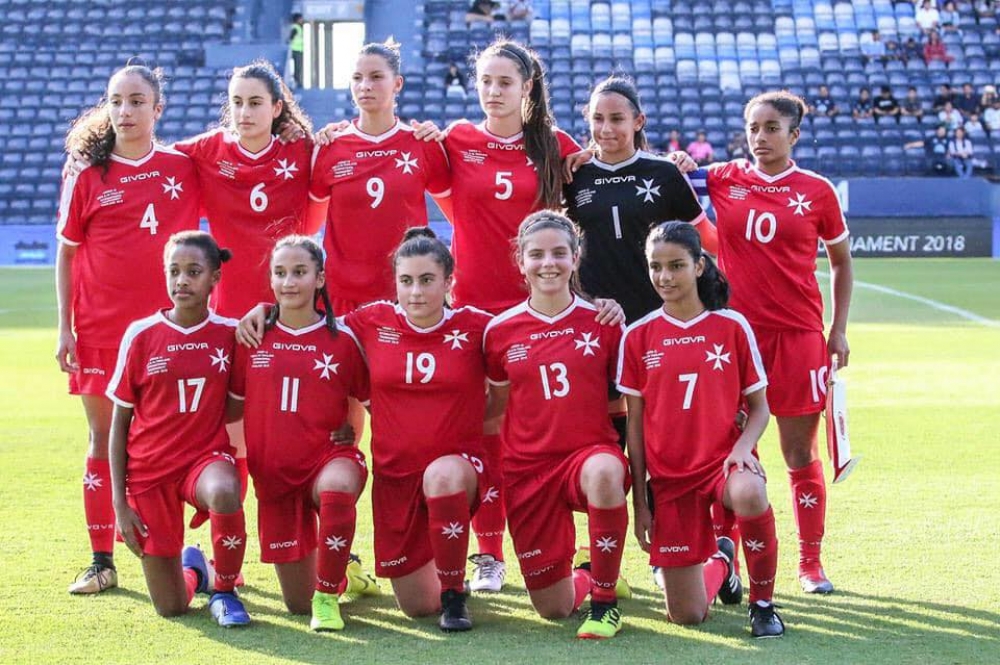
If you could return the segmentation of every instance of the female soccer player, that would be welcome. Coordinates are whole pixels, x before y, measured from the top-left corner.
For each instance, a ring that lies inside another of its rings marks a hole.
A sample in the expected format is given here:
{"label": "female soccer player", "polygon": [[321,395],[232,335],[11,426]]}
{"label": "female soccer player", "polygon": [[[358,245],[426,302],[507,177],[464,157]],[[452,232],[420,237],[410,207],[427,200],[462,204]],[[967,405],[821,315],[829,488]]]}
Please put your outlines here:
{"label": "female soccer player", "polygon": [[372,388],[371,410],[376,573],[390,578],[401,610],[411,617],[441,612],[439,626],[446,631],[469,630],[472,625],[466,607],[464,584],[471,512],[498,499],[483,481],[484,466],[485,364],[482,351],[483,331],[492,316],[472,307],[446,308],[446,296],[453,283],[454,260],[446,247],[428,228],[411,228],[393,256],[398,303],[378,302],[349,313],[344,320],[362,343],[370,367]]}
{"label": "female soccer player", "polygon": [[[789,92],[766,92],[751,99],[745,107],[746,133],[754,161],[739,160],[714,165],[692,177],[693,182],[707,181],[707,190],[717,214],[720,266],[732,284],[732,307],[746,316],[757,335],[769,382],[769,405],[777,421],[782,452],[788,467],[799,537],[799,581],[806,593],[831,593],[834,588],[824,573],[819,556],[825,528],[826,492],[817,439],[820,414],[824,408],[830,359],[836,357],[839,367],[846,367],[850,356],[846,332],[853,282],[853,273],[848,230],[835,189],[826,178],[796,166],[790,155],[798,139],[806,103]],[[832,285],[832,321],[827,340],[823,335],[823,303],[815,276],[817,244],[821,239],[827,249]]]}
{"label": "female soccer player", "polygon": [[[346,420],[348,395],[367,402],[368,384],[365,362],[353,334],[336,326],[325,284],[322,248],[307,236],[289,236],[276,243],[271,260],[271,285],[277,306],[272,309],[268,327],[256,351],[240,346],[234,367],[233,393],[244,398],[244,422],[249,467],[258,501],[258,526],[262,561],[274,564],[286,606],[294,614],[312,613],[310,627],[316,631],[336,631],[345,628],[338,602],[355,532],[356,502],[368,478],[364,455],[353,445],[331,445],[331,436]],[[322,300],[322,311],[317,309],[317,297]]]}
{"label": "female soccer player", "polygon": [[[517,265],[530,287],[529,300],[500,314],[486,327],[484,345],[491,388],[489,417],[506,412],[503,425],[505,498],[511,533],[530,598],[541,617],[565,618],[580,605],[589,590],[592,606],[577,635],[582,638],[611,638],[622,628],[616,590],[628,517],[624,499],[628,486],[628,468],[607,413],[608,384],[614,380],[622,325],[602,325],[595,321],[595,307],[573,292],[580,254],[579,235],[570,219],[549,210],[528,215],[517,230]],[[574,550],[574,509],[588,514],[591,559],[589,569],[571,570]]]}
{"label": "female soccer player", "polygon": [[[219,317],[208,309],[209,294],[220,279],[221,264],[230,258],[229,250],[220,250],[213,238],[202,231],[187,231],[171,236],[164,249],[167,289],[174,306],[132,323],[124,334],[114,374],[107,387],[107,396],[115,403],[110,436],[111,478],[117,527],[127,546],[140,558],[153,606],[161,616],[174,616],[185,613],[196,591],[211,592],[210,611],[221,626],[228,627],[247,625],[251,619],[232,590],[243,563],[246,544],[245,520],[240,498],[240,485],[225,427],[231,361],[235,348],[235,320]],[[192,547],[183,551],[185,502],[207,515],[211,528],[215,573],[212,579],[201,551]]]}
{"label": "female soccer player", "polygon": [[[767,382],[752,329],[741,314],[726,308],[729,284],[702,249],[697,229],[685,222],[667,222],[655,228],[646,243],[649,276],[664,304],[628,327],[623,340],[617,381],[628,402],[628,445],[633,487],[634,531],[643,550],[650,553],[650,563],[663,569],[667,618],[676,623],[693,624],[705,621],[711,601],[734,576],[735,545],[729,537],[714,538],[711,508],[716,501],[735,512],[744,541],[744,549],[751,585],[749,607],[752,637],[779,637],[785,629],[771,602],[777,563],[777,543],[773,513],[767,498],[764,471],[754,451],[769,418],[765,387]],[[732,416],[745,398],[749,415],[742,433],[734,424]]]}
{"label": "female soccer player", "polygon": [[105,394],[126,325],[170,304],[156,271],[148,268],[161,262],[164,240],[177,231],[198,228],[199,182],[191,159],[154,143],[154,127],[164,108],[160,71],[129,64],[110,77],[106,99],[76,120],[66,140],[67,149],[81,152],[93,165],[63,181],[57,232],[60,243],[56,263],[56,284],[59,319],[57,360],[62,371],[69,374],[69,393],[81,396],[89,427],[89,446],[83,481],[84,508],[94,562],[69,588],[70,593],[94,594],[117,585],[117,572],[113,562],[114,516],[108,458],[108,442],[113,406]]}

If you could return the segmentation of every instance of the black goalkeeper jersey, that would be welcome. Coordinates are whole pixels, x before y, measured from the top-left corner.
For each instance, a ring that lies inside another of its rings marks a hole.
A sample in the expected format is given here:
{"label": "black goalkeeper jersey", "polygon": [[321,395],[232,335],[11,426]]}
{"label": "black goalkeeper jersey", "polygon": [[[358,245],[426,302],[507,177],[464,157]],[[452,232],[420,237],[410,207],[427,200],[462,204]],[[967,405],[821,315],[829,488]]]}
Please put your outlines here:
{"label": "black goalkeeper jersey", "polygon": [[583,230],[583,252],[580,273],[583,289],[592,296],[615,299],[623,307],[628,323],[633,322],[663,304],[650,282],[644,251],[645,240],[651,228],[660,222],[676,220],[697,222],[704,214],[689,181],[666,159],[638,150],[634,156],[613,166],[595,159],[578,169],[571,184],[564,187],[568,215]]}

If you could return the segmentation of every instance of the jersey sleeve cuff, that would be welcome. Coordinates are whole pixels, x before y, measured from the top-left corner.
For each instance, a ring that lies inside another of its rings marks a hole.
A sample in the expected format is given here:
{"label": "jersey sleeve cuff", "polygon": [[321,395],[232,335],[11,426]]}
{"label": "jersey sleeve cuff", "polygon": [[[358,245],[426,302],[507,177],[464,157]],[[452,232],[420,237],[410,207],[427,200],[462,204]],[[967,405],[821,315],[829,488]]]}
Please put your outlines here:
{"label": "jersey sleeve cuff", "polygon": [[761,380],[756,383],[744,389],[741,393],[745,396],[753,393],[765,388],[768,384],[767,380]]}
{"label": "jersey sleeve cuff", "polygon": [[61,233],[57,234],[57,239],[61,242],[67,245],[72,246],[79,246],[82,242],[72,240]]}
{"label": "jersey sleeve cuff", "polygon": [[697,226],[704,221],[708,219],[707,213],[703,212],[697,217],[693,220],[689,222],[692,226]]}
{"label": "jersey sleeve cuff", "polygon": [[823,239],[824,244],[828,246],[836,244],[842,242],[848,238],[850,234],[849,230],[845,230],[842,234],[832,239]]}
{"label": "jersey sleeve cuff", "polygon": [[134,408],[134,404],[126,401],[118,397],[112,392],[108,391],[106,395],[113,403],[124,408]]}
{"label": "jersey sleeve cuff", "polygon": [[510,384],[510,380],[498,381],[491,378],[487,377],[487,380],[490,385],[499,386],[506,386]]}
{"label": "jersey sleeve cuff", "polygon": [[363,401],[359,401],[360,404],[366,408],[370,407],[371,401],[371,399]]}
{"label": "jersey sleeve cuff", "polygon": [[617,390],[621,393],[637,397],[641,397],[642,393],[639,391],[621,384],[617,384]]}
{"label": "jersey sleeve cuff", "polygon": [[243,401],[245,401],[245,396],[237,394],[231,391],[228,391],[228,396],[236,400]]}
{"label": "jersey sleeve cuff", "polygon": [[452,192],[452,188],[448,188],[448,189],[441,192],[429,192],[432,198],[445,198],[451,196]]}
{"label": "jersey sleeve cuff", "polygon": [[331,196],[319,197],[311,192],[309,194],[309,200],[317,202],[325,202],[330,200]]}

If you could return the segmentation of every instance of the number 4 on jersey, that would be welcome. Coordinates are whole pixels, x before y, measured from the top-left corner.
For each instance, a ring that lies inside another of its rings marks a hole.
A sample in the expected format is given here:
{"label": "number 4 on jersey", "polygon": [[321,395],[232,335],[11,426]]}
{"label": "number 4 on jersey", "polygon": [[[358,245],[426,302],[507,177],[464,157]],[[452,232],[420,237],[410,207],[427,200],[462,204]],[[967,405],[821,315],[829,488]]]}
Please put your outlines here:
{"label": "number 4 on jersey", "polygon": [[159,222],[156,217],[154,205],[153,203],[149,203],[145,211],[139,226],[139,228],[149,229],[150,235],[156,235]]}

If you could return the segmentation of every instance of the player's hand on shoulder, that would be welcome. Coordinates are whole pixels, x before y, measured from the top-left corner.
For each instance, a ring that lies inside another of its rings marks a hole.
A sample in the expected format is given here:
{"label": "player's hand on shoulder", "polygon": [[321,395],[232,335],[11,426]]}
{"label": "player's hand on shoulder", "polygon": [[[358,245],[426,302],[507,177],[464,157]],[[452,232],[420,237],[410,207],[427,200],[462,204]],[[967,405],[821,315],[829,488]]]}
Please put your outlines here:
{"label": "player's hand on shoulder", "polygon": [[667,159],[672,163],[683,173],[688,173],[694,171],[698,168],[698,165],[690,155],[684,151],[675,151],[667,154]]}
{"label": "player's hand on shoulder", "polygon": [[125,501],[115,503],[116,528],[127,546],[137,557],[143,558],[143,551],[136,535],[137,531],[144,538],[149,537],[148,529],[139,516]]}
{"label": "player's hand on shoulder", "polygon": [[565,183],[568,184],[572,182],[573,176],[579,168],[593,159],[594,155],[589,149],[584,149],[580,151],[569,155],[563,160],[563,175]]}
{"label": "player's hand on shoulder", "polygon": [[438,141],[442,141],[445,136],[445,132],[440,129],[434,122],[429,120],[421,122],[415,120],[411,120],[410,125],[414,130],[414,138],[427,142]]}
{"label": "player's hand on shoulder", "polygon": [[79,371],[79,365],[77,361],[76,348],[76,340],[71,330],[60,330],[58,337],[58,341],[56,355],[56,359],[62,372],[67,373],[75,373]]}
{"label": "player's hand on shoulder", "polygon": [[838,331],[831,330],[827,342],[828,353],[831,359],[836,359],[838,368],[844,368],[848,366],[850,351],[846,333]]}
{"label": "player's hand on shoulder", "polygon": [[294,123],[286,121],[280,125],[278,135],[279,139],[283,144],[294,143],[307,137],[307,133],[298,125]]}
{"label": "player's hand on shoulder", "polygon": [[350,125],[350,121],[346,120],[342,120],[329,123],[315,133],[313,137],[316,144],[320,146],[325,146],[335,142],[336,135],[347,129]]}
{"label": "player's hand on shoulder", "polygon": [[83,153],[77,150],[71,150],[67,156],[63,168],[62,175],[63,179],[78,176],[82,171],[92,165]]}
{"label": "player's hand on shoulder", "polygon": [[349,446],[355,444],[356,436],[356,432],[349,422],[345,422],[340,428],[330,433],[330,440],[333,445],[341,446],[345,445]]}
{"label": "player's hand on shoulder", "polygon": [[603,325],[622,325],[625,321],[625,317],[623,309],[619,303],[612,299],[604,299],[598,298],[594,300],[594,304],[599,310],[595,318],[595,320]]}
{"label": "player's hand on shoulder", "polygon": [[239,343],[250,348],[256,348],[261,343],[265,327],[267,314],[267,306],[263,304],[258,304],[245,315],[240,320],[236,330],[236,338]]}

